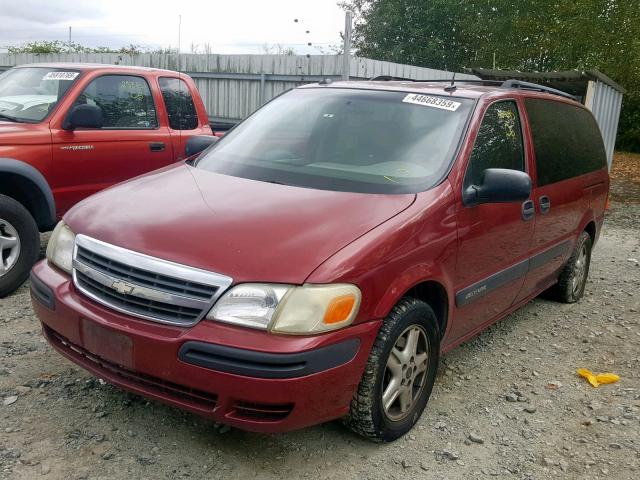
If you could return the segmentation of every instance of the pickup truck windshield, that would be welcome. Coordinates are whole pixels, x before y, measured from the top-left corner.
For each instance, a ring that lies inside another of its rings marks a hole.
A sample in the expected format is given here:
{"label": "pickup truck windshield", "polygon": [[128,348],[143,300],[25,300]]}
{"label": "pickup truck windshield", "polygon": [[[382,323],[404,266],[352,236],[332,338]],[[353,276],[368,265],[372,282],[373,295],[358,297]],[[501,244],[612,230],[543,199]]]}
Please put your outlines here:
{"label": "pickup truck windshield", "polygon": [[294,90],[279,97],[262,108],[229,133],[217,144],[201,156],[196,166],[214,172],[273,183],[328,190],[370,193],[414,193],[431,188],[441,180],[448,170],[474,103],[471,99],[403,92],[320,87]]}
{"label": "pickup truck windshield", "polygon": [[0,75],[0,121],[4,120],[33,123],[43,120],[63,96],[79,75],[78,71],[66,69],[42,67],[13,68]]}

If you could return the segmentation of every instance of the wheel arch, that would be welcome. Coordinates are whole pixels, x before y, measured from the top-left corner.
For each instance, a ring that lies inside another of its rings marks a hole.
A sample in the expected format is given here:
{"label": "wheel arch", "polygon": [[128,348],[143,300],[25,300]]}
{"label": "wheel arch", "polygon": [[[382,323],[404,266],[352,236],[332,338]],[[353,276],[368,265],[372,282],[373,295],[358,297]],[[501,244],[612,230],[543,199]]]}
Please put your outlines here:
{"label": "wheel arch", "polygon": [[587,232],[590,236],[593,243],[595,243],[597,234],[597,226],[595,220],[590,220],[585,226],[583,230]]}
{"label": "wheel arch", "polygon": [[396,304],[406,297],[410,297],[426,302],[433,310],[436,315],[440,332],[440,339],[444,338],[450,323],[451,306],[450,302],[453,297],[446,283],[435,277],[416,277],[410,282],[405,282],[401,285],[397,285],[390,289],[382,302],[380,302],[377,308],[377,316],[381,318],[385,318]]}
{"label": "wheel arch", "polygon": [[434,280],[426,280],[418,283],[407,290],[401,297],[411,297],[426,303],[434,310],[438,324],[440,337],[441,341],[444,337],[449,323],[449,296],[445,287],[442,283]]}
{"label": "wheel arch", "polygon": [[24,162],[10,158],[0,158],[0,194],[6,195],[21,203],[33,216],[40,231],[47,231],[55,225],[56,219],[55,201],[50,186],[44,177],[38,170]]}
{"label": "wheel arch", "polygon": [[578,237],[584,230],[590,235],[593,245],[595,245],[598,239],[599,235],[599,230],[597,218],[595,212],[590,207],[581,217],[575,235],[575,240],[576,242]]}

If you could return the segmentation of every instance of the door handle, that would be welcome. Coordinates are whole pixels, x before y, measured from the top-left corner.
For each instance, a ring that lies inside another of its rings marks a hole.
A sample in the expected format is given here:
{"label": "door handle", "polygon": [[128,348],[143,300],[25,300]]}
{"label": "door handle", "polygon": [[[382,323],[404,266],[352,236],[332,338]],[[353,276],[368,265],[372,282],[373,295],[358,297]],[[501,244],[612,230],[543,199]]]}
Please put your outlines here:
{"label": "door handle", "polygon": [[548,213],[551,207],[551,202],[548,196],[544,195],[546,196],[541,196],[539,199],[540,213],[544,214]]}
{"label": "door handle", "polygon": [[527,221],[531,219],[535,216],[535,205],[533,201],[532,200],[528,200],[524,202],[523,201],[521,213],[522,211],[522,217],[523,221]]}
{"label": "door handle", "polygon": [[152,142],[150,143],[149,144],[149,149],[152,151],[156,152],[160,152],[165,150],[165,143],[161,142]]}

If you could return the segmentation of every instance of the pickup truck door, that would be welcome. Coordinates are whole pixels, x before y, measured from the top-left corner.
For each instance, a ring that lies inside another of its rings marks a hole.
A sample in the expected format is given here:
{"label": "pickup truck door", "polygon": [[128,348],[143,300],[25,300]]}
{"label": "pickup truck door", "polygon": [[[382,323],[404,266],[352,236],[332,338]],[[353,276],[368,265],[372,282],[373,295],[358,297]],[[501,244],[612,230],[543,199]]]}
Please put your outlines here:
{"label": "pickup truck door", "polygon": [[[465,206],[460,199],[457,213],[458,237],[458,251],[455,284],[455,312],[450,338],[454,340],[476,331],[495,319],[509,309],[521,288],[526,274],[529,245],[534,227],[533,214],[526,207],[528,202],[494,203]],[[503,168],[529,172],[530,168],[525,150],[520,119],[520,106],[514,99],[496,101],[489,105],[484,112],[463,178],[458,184],[460,195],[463,188],[481,184],[485,169],[490,168]]]}
{"label": "pickup truck door", "polygon": [[173,149],[176,154],[176,160],[182,160],[185,156],[185,148],[187,140],[194,135],[212,135],[213,133],[208,123],[206,111],[194,84],[190,77],[183,75],[179,77],[159,77],[158,82],[167,114]]}
{"label": "pickup truck door", "polygon": [[161,98],[159,91],[144,76],[112,74],[103,74],[92,79],[74,100],[65,113],[76,105],[89,104],[100,106],[103,113],[103,127],[99,129],[78,129],[71,131],[61,129],[61,123],[51,126],[53,153],[53,176],[52,187],[58,211],[63,212],[85,197],[114,184],[170,164],[174,158],[169,129],[164,118],[164,109],[157,108]]}

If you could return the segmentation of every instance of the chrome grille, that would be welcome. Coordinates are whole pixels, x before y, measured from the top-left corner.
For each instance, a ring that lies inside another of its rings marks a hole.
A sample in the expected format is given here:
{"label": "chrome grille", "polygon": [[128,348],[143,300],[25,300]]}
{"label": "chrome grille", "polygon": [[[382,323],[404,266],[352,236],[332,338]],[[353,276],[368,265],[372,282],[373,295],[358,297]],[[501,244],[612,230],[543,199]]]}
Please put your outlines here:
{"label": "chrome grille", "polygon": [[74,252],[73,271],[74,283],[79,290],[94,300],[118,311],[149,320],[173,325],[188,326],[195,324],[204,317],[215,301],[228,288],[232,281],[229,277],[152,257],[105,243],[83,235],[77,235]]}
{"label": "chrome grille", "polygon": [[145,271],[132,266],[126,265],[90,251],[85,248],[78,247],[76,258],[82,263],[103,273],[117,277],[146,287],[155,288],[164,292],[171,293],[209,300],[214,296],[219,287],[216,286],[209,286],[187,281],[178,280],[168,276]]}

